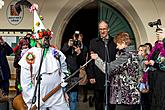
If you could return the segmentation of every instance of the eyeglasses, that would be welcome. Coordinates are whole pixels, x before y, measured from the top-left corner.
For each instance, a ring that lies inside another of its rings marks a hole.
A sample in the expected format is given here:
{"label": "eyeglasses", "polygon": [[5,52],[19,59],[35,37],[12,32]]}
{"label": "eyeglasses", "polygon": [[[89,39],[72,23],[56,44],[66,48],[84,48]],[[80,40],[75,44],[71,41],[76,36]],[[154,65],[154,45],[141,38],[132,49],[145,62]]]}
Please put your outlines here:
{"label": "eyeglasses", "polygon": [[99,31],[107,31],[109,29],[107,28],[99,28]]}

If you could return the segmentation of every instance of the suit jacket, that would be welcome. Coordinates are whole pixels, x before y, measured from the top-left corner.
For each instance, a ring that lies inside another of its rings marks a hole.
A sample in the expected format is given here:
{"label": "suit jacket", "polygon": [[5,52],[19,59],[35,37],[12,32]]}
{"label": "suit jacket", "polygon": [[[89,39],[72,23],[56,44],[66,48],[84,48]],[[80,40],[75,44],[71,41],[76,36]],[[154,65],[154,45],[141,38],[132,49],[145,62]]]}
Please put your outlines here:
{"label": "suit jacket", "polygon": [[[96,80],[95,89],[104,90],[105,79],[105,75],[103,73],[94,63],[95,62],[91,62],[88,67],[90,68],[87,69],[88,77],[91,78],[95,78]],[[97,38],[95,38],[90,41],[90,44],[89,51],[93,51],[93,52],[98,54],[101,59],[103,59],[104,62],[105,60],[105,44],[101,38],[99,37]],[[116,52],[116,45],[113,41],[113,38],[111,37],[109,37],[107,47],[108,47],[109,55],[109,61],[107,62],[110,62],[114,60],[115,60]]]}

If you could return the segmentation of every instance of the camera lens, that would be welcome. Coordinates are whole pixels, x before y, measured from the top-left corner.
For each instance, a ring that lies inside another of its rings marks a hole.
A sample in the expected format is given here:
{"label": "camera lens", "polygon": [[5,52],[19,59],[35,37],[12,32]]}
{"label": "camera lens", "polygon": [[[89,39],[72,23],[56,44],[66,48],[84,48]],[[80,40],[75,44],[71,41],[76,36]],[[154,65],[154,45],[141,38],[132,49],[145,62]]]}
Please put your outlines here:
{"label": "camera lens", "polygon": [[161,25],[161,20],[159,18],[157,21],[151,22],[148,23],[149,26],[152,27],[155,25],[156,26]]}

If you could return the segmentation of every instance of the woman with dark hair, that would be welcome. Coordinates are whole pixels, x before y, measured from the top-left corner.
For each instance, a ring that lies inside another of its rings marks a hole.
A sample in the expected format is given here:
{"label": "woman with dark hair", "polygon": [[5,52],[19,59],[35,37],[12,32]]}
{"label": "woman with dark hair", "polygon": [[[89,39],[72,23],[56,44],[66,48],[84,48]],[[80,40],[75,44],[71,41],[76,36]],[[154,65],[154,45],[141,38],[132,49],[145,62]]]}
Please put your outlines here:
{"label": "woman with dark hair", "polygon": [[16,69],[16,78],[15,85],[16,93],[17,95],[21,93],[20,76],[20,70],[21,68],[19,64],[18,63],[22,56],[21,52],[22,54],[24,50],[25,52],[25,49],[28,50],[29,44],[29,40],[25,38],[21,38],[18,44],[18,48],[16,45],[17,49],[16,51],[15,49],[15,56],[14,60],[13,65]]}
{"label": "woman with dark hair", "polygon": [[150,52],[152,49],[152,44],[150,43],[146,43],[144,44],[149,50]]}
{"label": "woman with dark hair", "polygon": [[[139,103],[140,105],[140,93],[137,87],[137,84],[141,75],[139,71],[140,70],[138,64],[137,56],[134,52],[136,51],[131,51],[131,48],[130,50],[129,46],[131,42],[129,35],[127,34],[129,33],[121,32],[114,38],[114,41],[117,45],[118,52],[117,52],[115,61],[110,62],[109,66],[109,70],[110,86],[110,96],[109,100],[110,104],[116,104],[116,106],[115,110],[140,110]],[[95,64],[105,73],[105,63],[96,53],[92,53],[94,54],[91,54],[91,58],[95,60]]]}

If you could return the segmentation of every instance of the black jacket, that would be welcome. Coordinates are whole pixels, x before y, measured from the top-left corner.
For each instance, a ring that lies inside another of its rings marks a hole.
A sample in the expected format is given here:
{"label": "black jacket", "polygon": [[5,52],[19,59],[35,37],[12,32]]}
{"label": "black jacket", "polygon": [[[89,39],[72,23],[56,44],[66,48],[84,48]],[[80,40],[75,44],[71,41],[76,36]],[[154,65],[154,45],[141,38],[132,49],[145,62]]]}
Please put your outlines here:
{"label": "black jacket", "polygon": [[[79,55],[75,55],[77,54],[73,51],[73,48],[68,46],[68,43],[65,43],[61,50],[64,54],[65,54],[66,58],[67,67],[70,72],[70,73],[74,73],[76,70],[80,68],[80,64],[82,66],[84,63],[85,65],[87,53],[87,47],[85,46],[83,46],[82,50],[81,48],[81,53]],[[77,73],[72,79],[74,80],[73,78],[77,78],[76,79],[79,77],[79,73]],[[77,87],[76,87],[71,90],[72,91],[77,91]]]}
{"label": "black jacket", "polygon": [[[87,73],[88,73],[88,77],[91,78],[95,78],[96,82],[95,87],[95,89],[102,90],[104,89],[105,80],[105,76],[102,72],[94,63],[95,62],[91,62],[88,66]],[[99,37],[97,38],[95,38],[90,41],[90,45],[89,49],[90,53],[92,50],[95,54],[96,52],[102,60],[105,61],[105,44],[103,40]],[[109,37],[108,41],[108,45],[107,45],[109,53],[109,59],[111,60],[107,62],[110,62],[112,61],[115,60],[116,52],[116,45],[113,41],[113,38],[111,37]]]}
{"label": "black jacket", "polygon": [[0,65],[2,70],[3,76],[4,79],[2,80],[7,80],[11,77],[9,65],[6,57],[7,56],[11,55],[13,52],[12,48],[5,42],[3,45],[0,45]]}

